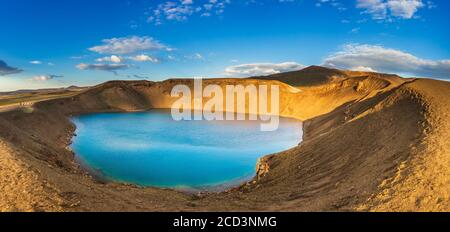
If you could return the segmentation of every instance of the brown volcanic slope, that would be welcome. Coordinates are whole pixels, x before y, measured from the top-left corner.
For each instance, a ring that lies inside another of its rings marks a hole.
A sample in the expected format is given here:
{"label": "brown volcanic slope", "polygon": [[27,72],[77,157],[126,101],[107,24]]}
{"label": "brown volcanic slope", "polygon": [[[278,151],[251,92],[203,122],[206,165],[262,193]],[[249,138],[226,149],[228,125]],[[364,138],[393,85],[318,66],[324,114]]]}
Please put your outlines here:
{"label": "brown volcanic slope", "polygon": [[317,85],[324,84],[333,80],[348,77],[344,71],[339,70],[335,69],[331,69],[318,66],[311,66],[301,70],[283,73],[266,76],[257,77],[253,77],[253,79],[270,80],[277,80],[283,82],[292,86],[304,86],[304,87]]}
{"label": "brown volcanic slope", "polygon": [[[423,79],[403,79],[393,75],[332,70],[312,66],[296,78],[296,73],[280,74],[272,78],[297,86],[293,87],[273,80],[237,79],[206,80],[224,87],[227,84],[279,84],[281,91],[281,114],[304,120],[305,137],[301,145],[290,150],[266,157],[258,164],[258,177],[252,182],[222,193],[191,195],[170,190],[138,187],[113,183],[100,183],[82,172],[73,160],[73,153],[67,149],[75,128],[68,118],[73,115],[94,112],[128,111],[170,107],[174,99],[170,98],[170,91],[174,85],[182,83],[193,85],[191,80],[170,80],[158,83],[143,81],[126,82],[122,81],[109,82],[92,88],[74,96],[37,103],[32,112],[19,110],[0,113],[0,210],[5,211],[205,211],[213,210],[230,211],[256,210],[301,211],[450,211],[450,83]],[[330,76],[326,73],[337,73],[341,76]]]}
{"label": "brown volcanic slope", "polygon": [[277,80],[292,86],[299,87],[310,87],[324,84],[332,82],[340,82],[344,79],[355,77],[364,78],[364,77],[377,78],[387,80],[392,83],[398,84],[402,82],[402,78],[397,75],[393,74],[385,74],[369,72],[350,71],[346,71],[318,66],[311,66],[301,70],[283,73],[266,76],[256,77],[252,77],[252,79],[269,80]]}

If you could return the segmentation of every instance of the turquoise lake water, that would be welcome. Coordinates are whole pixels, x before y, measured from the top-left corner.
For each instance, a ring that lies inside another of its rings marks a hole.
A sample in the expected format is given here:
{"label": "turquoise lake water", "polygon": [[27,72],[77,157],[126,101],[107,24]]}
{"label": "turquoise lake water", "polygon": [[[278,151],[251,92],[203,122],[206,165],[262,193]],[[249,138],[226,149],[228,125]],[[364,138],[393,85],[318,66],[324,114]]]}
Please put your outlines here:
{"label": "turquoise lake water", "polygon": [[284,118],[280,118],[280,126],[278,130],[273,132],[260,132],[260,121],[173,121],[169,110],[154,110],[149,112],[127,113],[106,113],[85,115],[73,118],[77,128],[72,147],[76,155],[77,160],[94,175],[103,180],[130,183],[142,186],[148,186],[183,189],[204,190],[230,186],[239,184],[254,177],[257,159],[263,156],[282,151],[296,146],[301,142],[302,134],[302,126],[300,121]]}

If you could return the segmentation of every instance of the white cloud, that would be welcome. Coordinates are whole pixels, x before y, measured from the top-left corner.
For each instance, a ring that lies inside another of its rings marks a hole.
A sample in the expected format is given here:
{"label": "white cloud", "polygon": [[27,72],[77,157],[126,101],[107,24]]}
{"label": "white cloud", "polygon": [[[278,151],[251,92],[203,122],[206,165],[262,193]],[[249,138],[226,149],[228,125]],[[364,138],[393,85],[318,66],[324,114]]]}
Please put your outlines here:
{"label": "white cloud", "polygon": [[165,21],[183,21],[188,20],[188,18],[194,15],[198,15],[204,17],[208,17],[214,14],[219,15],[223,13],[225,9],[227,4],[231,2],[230,0],[200,0],[196,1],[190,0],[185,0],[175,1],[167,1],[159,4],[156,8],[152,10],[151,15],[147,19],[147,21],[156,25],[160,25]]}
{"label": "white cloud", "polygon": [[129,59],[139,62],[146,62],[157,63],[159,62],[159,58],[158,60],[157,58],[142,54],[143,55],[138,55],[131,57],[129,57]]}
{"label": "white cloud", "polygon": [[[339,10],[340,11],[344,11],[348,9],[339,1],[337,0],[317,0],[316,4],[314,5],[317,7],[321,7],[328,4],[329,5]],[[293,2],[293,0],[280,0],[280,2]]]}
{"label": "white cloud", "polygon": [[[43,64],[44,62],[38,60],[34,60],[29,62],[30,64],[39,65]],[[54,66],[55,64],[51,62],[45,63],[49,66]]]}
{"label": "white cloud", "polygon": [[186,55],[185,58],[191,60],[204,60],[204,58],[202,54],[198,53],[195,53],[191,55]]}
{"label": "white cloud", "polygon": [[357,66],[357,67],[350,68],[350,70],[355,71],[370,72],[378,72],[370,67],[361,66]]}
{"label": "white cloud", "polygon": [[88,64],[82,63],[76,66],[76,67],[81,70],[94,70],[107,71],[111,72],[116,73],[116,71],[125,69],[129,68],[129,65],[123,64]]}
{"label": "white cloud", "polygon": [[112,56],[100,58],[96,59],[97,62],[107,62],[120,63],[124,61],[124,59],[122,57],[114,55],[112,55]]}
{"label": "white cloud", "polygon": [[304,68],[306,66],[293,62],[286,62],[284,63],[259,63],[243,64],[229,67],[225,69],[225,74],[229,76],[262,76],[280,73],[299,70]]}
{"label": "white cloud", "polygon": [[428,9],[433,9],[437,7],[437,5],[432,1],[427,1],[427,3],[426,4]]}
{"label": "white cloud", "polygon": [[36,81],[47,81],[57,78],[61,77],[63,76],[53,75],[37,75],[39,76],[35,76],[31,78],[31,80]]}
{"label": "white cloud", "polygon": [[137,62],[147,62],[158,63],[159,61],[159,59],[158,58],[147,55],[142,54],[140,55],[130,56],[126,57],[122,57],[114,55],[100,58],[96,59],[96,61],[100,63],[109,62],[113,63],[118,64],[125,62],[127,60],[129,60]]}
{"label": "white cloud", "polygon": [[146,36],[142,37],[134,36],[130,36],[132,37],[127,37],[107,39],[103,40],[103,45],[96,46],[88,49],[101,54],[128,54],[145,51],[152,50],[166,50],[170,49],[165,45],[154,39]]}
{"label": "white cloud", "polygon": [[371,14],[373,19],[382,19],[386,18],[387,14],[387,9],[384,0],[357,0],[357,4],[356,7],[365,10],[363,13]]}
{"label": "white cloud", "polygon": [[424,5],[421,0],[388,0],[387,5],[390,10],[392,15],[398,17],[409,19],[413,17],[415,13],[419,10],[419,8],[423,7]]}
{"label": "white cloud", "polygon": [[372,15],[372,18],[378,20],[383,20],[390,17],[396,17],[406,19],[411,19],[419,9],[426,5],[421,0],[357,0],[357,3],[356,7],[365,10],[362,12]]}
{"label": "white cloud", "polygon": [[359,33],[360,29],[359,27],[355,27],[357,28],[353,28],[350,32],[351,34],[355,34]]}
{"label": "white cloud", "polygon": [[419,58],[411,54],[397,50],[375,45],[367,45],[349,44],[344,46],[342,50],[326,58],[323,64],[325,66],[344,69],[362,70],[363,69],[371,71],[378,70],[376,71],[391,73],[403,74],[427,77],[443,78],[448,79],[450,78],[450,60],[438,60],[436,61]]}

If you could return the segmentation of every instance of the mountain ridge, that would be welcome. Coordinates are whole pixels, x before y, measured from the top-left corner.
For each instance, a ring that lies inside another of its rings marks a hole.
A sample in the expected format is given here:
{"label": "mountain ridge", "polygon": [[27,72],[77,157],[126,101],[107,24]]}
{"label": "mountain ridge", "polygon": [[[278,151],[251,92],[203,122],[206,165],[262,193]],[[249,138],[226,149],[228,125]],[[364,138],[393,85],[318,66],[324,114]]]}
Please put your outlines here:
{"label": "mountain ridge", "polygon": [[314,65],[300,70],[265,76],[250,77],[250,79],[273,80],[277,80],[296,87],[312,87],[327,83],[333,81],[341,79],[361,77],[375,77],[394,80],[398,80],[402,78],[395,74],[389,74],[370,72],[352,71],[346,70],[342,70]]}

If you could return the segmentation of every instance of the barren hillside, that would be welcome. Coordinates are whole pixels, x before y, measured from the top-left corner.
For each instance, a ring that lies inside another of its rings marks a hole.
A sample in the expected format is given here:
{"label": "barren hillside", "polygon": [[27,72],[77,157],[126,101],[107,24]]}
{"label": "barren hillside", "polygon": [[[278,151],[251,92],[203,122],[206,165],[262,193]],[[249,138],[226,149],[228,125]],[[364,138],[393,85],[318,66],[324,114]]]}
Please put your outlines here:
{"label": "barren hillside", "polygon": [[223,86],[227,84],[280,84],[281,96],[281,115],[304,120],[304,141],[297,147],[287,151],[265,157],[258,165],[258,177],[251,182],[225,192],[194,195],[164,189],[146,188],[114,183],[100,183],[83,172],[74,161],[74,155],[68,148],[75,129],[70,120],[70,116],[88,113],[144,110],[169,107],[174,100],[170,96],[172,87],[181,83],[192,85],[192,80],[170,80],[162,82],[134,81],[113,81],[86,90],[74,96],[36,103],[33,111],[18,110],[0,113],[0,191],[4,193],[0,201],[0,211],[177,211],[181,210],[196,211],[221,210],[243,211],[254,210],[307,211],[450,211],[450,191],[450,83],[424,79],[404,79],[394,75],[371,73],[342,71],[317,67],[311,67],[298,72],[248,79],[219,79],[205,81]]}

